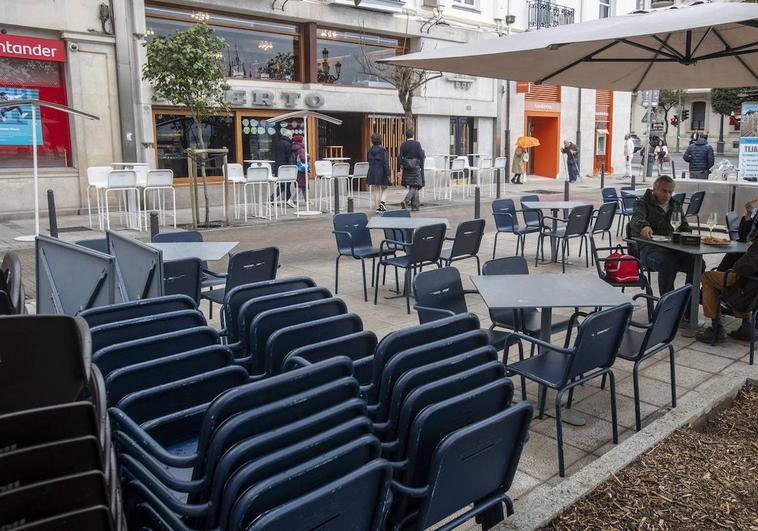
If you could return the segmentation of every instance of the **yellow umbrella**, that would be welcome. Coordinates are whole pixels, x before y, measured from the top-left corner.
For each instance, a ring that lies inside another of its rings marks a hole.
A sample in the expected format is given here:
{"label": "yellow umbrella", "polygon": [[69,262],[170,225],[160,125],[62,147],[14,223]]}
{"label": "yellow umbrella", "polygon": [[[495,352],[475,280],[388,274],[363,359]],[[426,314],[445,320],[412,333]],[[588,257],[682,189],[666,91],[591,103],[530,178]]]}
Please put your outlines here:
{"label": "yellow umbrella", "polygon": [[519,136],[516,142],[517,147],[521,147],[522,149],[526,149],[534,147],[540,146],[540,141],[536,138],[528,136]]}

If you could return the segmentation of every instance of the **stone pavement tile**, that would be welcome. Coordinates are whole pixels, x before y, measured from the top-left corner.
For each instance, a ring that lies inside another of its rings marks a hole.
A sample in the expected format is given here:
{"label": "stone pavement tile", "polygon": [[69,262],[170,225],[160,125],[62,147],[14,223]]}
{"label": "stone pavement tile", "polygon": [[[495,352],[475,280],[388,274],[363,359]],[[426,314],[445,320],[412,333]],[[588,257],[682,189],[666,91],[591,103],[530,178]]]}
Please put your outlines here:
{"label": "stone pavement tile", "polygon": [[[651,404],[658,407],[668,407],[671,403],[671,397],[670,384],[659,380],[640,375],[639,379],[640,399],[643,403]],[[634,398],[633,381],[631,377],[617,384],[617,393],[622,397]],[[687,389],[677,385],[677,397],[683,396]]]}
{"label": "stone pavement tile", "polygon": [[[520,460],[519,469],[530,475],[542,481],[546,481],[558,472],[557,444],[556,440],[531,430],[530,429],[529,439],[525,447]],[[564,460],[567,467],[589,454],[565,442],[564,443]]]}
{"label": "stone pavement tile", "polygon": [[[699,384],[709,378],[710,374],[704,371],[684,366],[680,364],[676,364],[676,380],[677,386],[693,389]],[[670,364],[665,361],[661,361],[651,366],[642,369],[641,374],[645,376],[666,382],[670,382]]]}
{"label": "stone pavement tile", "polygon": [[579,471],[597,459],[596,455],[588,454],[572,464],[565,469],[565,477],[560,477],[556,468],[556,473],[554,476],[547,480],[546,484],[552,487],[556,486],[568,477]]}
{"label": "stone pavement tile", "polygon": [[[574,426],[563,422],[563,433],[564,441],[585,451],[592,452],[604,444],[612,439],[612,430],[610,422],[590,415],[580,415],[586,419],[585,426]],[[556,438],[556,423],[554,418],[550,418],[550,422],[543,422],[531,430],[553,438]]]}
{"label": "stone pavement tile", "polygon": [[697,341],[694,341],[688,348],[702,352],[714,354],[732,359],[741,359],[748,351],[749,347],[748,343],[746,343],[730,340],[714,345]]}
{"label": "stone pavement tile", "polygon": [[542,481],[529,475],[521,470],[518,470],[515,476],[511,487],[507,495],[514,501],[530,492],[533,489],[542,483]]}
{"label": "stone pavement tile", "polygon": [[679,350],[676,354],[676,362],[677,366],[683,366],[713,373],[719,373],[734,362],[733,360],[713,354],[704,353],[693,349],[686,348]]}
{"label": "stone pavement tile", "polygon": [[[571,409],[575,409],[580,413],[591,415],[605,420],[610,422],[611,418],[610,399],[610,394],[606,388],[606,391],[597,393],[573,405]],[[635,422],[634,409],[634,402],[632,398],[620,394],[617,389],[617,414],[619,429],[633,427]],[[658,408],[643,401],[640,405],[641,415],[644,418],[652,413]]]}
{"label": "stone pavement tile", "polygon": [[[599,457],[603,455],[608,451],[618,446],[611,441],[609,441],[604,444],[598,448],[593,451],[593,456]],[[619,436],[618,440],[620,444],[630,437],[635,433],[634,429],[625,429],[619,426]]]}

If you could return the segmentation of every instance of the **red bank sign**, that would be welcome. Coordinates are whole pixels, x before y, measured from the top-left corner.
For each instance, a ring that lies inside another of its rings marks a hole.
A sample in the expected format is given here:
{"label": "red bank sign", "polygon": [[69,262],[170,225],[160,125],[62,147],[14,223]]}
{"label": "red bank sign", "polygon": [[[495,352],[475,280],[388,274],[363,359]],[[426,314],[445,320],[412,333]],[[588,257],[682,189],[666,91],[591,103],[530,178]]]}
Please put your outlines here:
{"label": "red bank sign", "polygon": [[30,59],[48,61],[65,62],[65,44],[62,40],[45,39],[33,37],[10,35],[0,35],[0,57],[8,57],[22,59]]}

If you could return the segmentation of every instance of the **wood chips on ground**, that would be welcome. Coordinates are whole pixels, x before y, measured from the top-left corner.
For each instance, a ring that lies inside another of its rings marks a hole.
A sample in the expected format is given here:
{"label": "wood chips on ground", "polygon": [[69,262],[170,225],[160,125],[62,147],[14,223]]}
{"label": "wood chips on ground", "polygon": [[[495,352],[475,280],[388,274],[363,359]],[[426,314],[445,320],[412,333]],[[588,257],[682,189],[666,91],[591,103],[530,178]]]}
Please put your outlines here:
{"label": "wood chips on ground", "polygon": [[706,423],[702,431],[686,428],[678,430],[593,491],[571,507],[544,529],[549,530],[708,530],[713,529],[758,530],[758,386],[747,386],[740,392],[733,405]]}

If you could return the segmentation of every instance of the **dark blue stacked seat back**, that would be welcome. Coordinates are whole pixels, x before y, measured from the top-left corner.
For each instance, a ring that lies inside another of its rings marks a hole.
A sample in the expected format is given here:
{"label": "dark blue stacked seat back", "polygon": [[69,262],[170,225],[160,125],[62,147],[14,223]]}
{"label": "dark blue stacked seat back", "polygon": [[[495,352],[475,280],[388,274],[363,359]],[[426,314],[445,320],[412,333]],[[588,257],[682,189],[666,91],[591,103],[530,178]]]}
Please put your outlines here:
{"label": "dark blue stacked seat back", "polygon": [[101,325],[143,317],[183,310],[197,310],[195,302],[190,297],[183,295],[172,295],[170,296],[158,297],[93,308],[81,312],[79,316],[85,319],[91,328]]}
{"label": "dark blue stacked seat back", "polygon": [[368,385],[371,380],[373,365],[373,358],[378,342],[376,335],[370,331],[362,331],[332,339],[314,343],[295,349],[286,356],[284,363],[284,370],[291,370],[325,360],[337,355],[350,357],[354,365],[354,375],[362,386]]}
{"label": "dark blue stacked seat back", "polygon": [[151,316],[143,317],[96,326],[90,329],[93,346],[93,352],[97,353],[102,348],[120,343],[200,326],[206,326],[207,322],[204,315],[199,310],[182,310]]}

